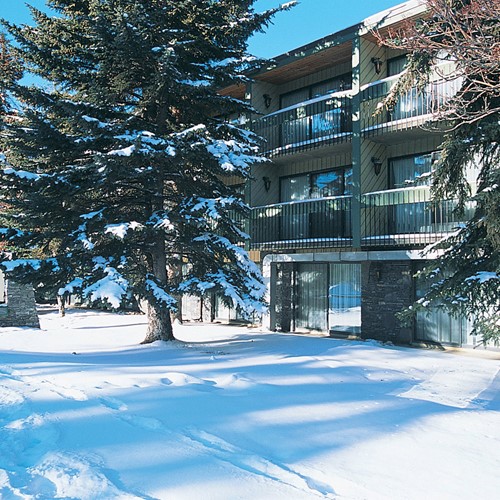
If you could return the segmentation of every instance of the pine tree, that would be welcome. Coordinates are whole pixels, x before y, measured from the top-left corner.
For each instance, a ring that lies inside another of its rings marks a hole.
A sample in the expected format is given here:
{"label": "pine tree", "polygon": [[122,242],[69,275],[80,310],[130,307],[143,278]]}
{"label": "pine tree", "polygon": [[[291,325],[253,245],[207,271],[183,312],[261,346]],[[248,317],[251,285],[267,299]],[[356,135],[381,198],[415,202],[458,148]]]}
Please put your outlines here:
{"label": "pine tree", "polygon": [[[132,296],[148,301],[148,329],[145,342],[174,339],[170,314],[177,306],[176,295],[214,293],[244,312],[261,309],[264,289],[259,271],[238,244],[245,237],[232,218],[244,215],[248,209],[222,180],[229,175],[247,179],[252,163],[264,160],[258,155],[255,136],[225,119],[249,111],[244,102],[217,94],[217,89],[245,80],[244,73],[263,62],[247,55],[247,37],[267,24],[279,8],[257,14],[252,7],[254,0],[52,0],[53,17],[32,8],[36,27],[5,25],[16,44],[15,53],[28,70],[48,81],[46,88],[11,83],[10,90],[24,107],[19,119],[9,125],[4,135],[7,161],[2,173],[2,198],[10,205],[6,215],[8,241],[26,250],[4,268],[20,279],[35,279],[45,287],[57,286],[59,295],[77,292],[89,301],[104,300],[114,307]],[[182,265],[186,271],[181,275],[176,271]]]}
{"label": "pine tree", "polygon": [[[387,102],[390,106],[399,94],[413,85],[425,86],[436,62],[451,61],[457,66],[455,72],[448,75],[449,79],[460,78],[460,88],[456,95],[451,96],[445,108],[429,126],[445,131],[440,160],[436,164],[433,180],[433,195],[436,200],[458,198],[458,210],[462,210],[468,204],[475,204],[475,215],[461,228],[433,248],[442,250],[442,255],[425,268],[422,275],[435,281],[428,294],[413,307],[413,311],[432,306],[444,308],[454,314],[466,314],[473,322],[474,332],[481,335],[484,342],[500,343],[500,94],[500,5],[498,1],[482,0],[426,0],[429,15],[417,21],[408,22],[404,28],[381,41],[390,47],[407,50],[409,54],[407,69],[395,87]],[[472,165],[479,166],[477,193],[471,193],[467,179],[467,169]]]}

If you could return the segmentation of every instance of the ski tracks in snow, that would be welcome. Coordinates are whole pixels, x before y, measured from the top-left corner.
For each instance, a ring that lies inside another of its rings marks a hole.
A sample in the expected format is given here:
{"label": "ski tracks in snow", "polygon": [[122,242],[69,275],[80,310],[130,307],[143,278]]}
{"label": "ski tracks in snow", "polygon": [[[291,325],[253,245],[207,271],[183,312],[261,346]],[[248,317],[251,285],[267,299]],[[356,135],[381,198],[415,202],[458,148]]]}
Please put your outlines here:
{"label": "ski tracks in snow", "polygon": [[[111,480],[102,458],[96,454],[68,452],[60,448],[59,437],[65,431],[64,423],[59,421],[56,412],[48,413],[32,412],[37,403],[28,399],[29,394],[41,400],[48,399],[62,402],[63,413],[79,412],[81,403],[91,406],[95,403],[111,416],[139,429],[165,436],[174,443],[182,443],[190,453],[199,456],[207,456],[262,480],[278,483],[304,497],[335,498],[335,491],[327,484],[314,478],[314,469],[304,474],[287,465],[231,443],[221,437],[197,428],[189,428],[181,432],[172,430],[160,419],[131,412],[125,402],[108,394],[99,397],[101,386],[96,386],[86,391],[60,383],[58,376],[22,376],[4,366],[0,375],[0,498],[8,500],[64,497],[84,499],[145,499],[150,497],[133,494],[119,487],[119,482]],[[198,378],[182,372],[167,372],[157,381],[168,390],[184,390],[207,391],[248,388],[254,382],[241,374],[229,375],[217,382]]]}
{"label": "ski tracks in snow", "polygon": [[[182,434],[171,430],[160,420],[156,418],[143,416],[128,412],[128,407],[124,402],[114,398],[104,397],[99,399],[106,408],[115,413],[116,417],[130,425],[138,428],[167,436],[175,442],[182,443],[199,455],[204,454],[237,468],[248,474],[256,475],[270,481],[277,482],[312,496],[322,498],[335,498],[335,493],[331,486],[301,473],[286,465],[261,456],[251,451],[234,445],[220,437],[205,431],[194,428],[184,430]],[[184,385],[188,383],[196,385],[204,385],[203,382],[207,382],[210,387],[213,383],[178,373],[174,376],[169,373],[168,380],[183,381],[174,385]],[[240,379],[236,375],[234,379]]]}
{"label": "ski tracks in snow", "polygon": [[282,483],[315,496],[323,498],[335,498],[333,489],[328,485],[312,478],[304,475],[283,464],[278,463],[253,453],[249,450],[238,447],[217,436],[201,430],[194,429],[185,432],[185,436],[191,441],[200,445],[220,460],[227,462],[248,472],[262,476],[268,479]]}

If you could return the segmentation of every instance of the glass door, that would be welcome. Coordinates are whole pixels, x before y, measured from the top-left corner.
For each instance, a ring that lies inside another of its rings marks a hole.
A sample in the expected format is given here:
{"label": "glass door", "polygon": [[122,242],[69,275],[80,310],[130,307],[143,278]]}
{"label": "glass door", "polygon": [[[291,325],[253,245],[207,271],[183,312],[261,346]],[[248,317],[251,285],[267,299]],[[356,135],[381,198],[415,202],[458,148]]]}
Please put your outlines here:
{"label": "glass door", "polygon": [[329,331],[358,334],[361,330],[361,264],[344,264],[336,263],[329,265]]}
{"label": "glass door", "polygon": [[327,264],[311,263],[299,263],[296,268],[295,305],[295,329],[303,329],[325,331],[327,330],[327,312],[328,308],[327,285],[327,281],[328,269]]}
{"label": "glass door", "polygon": [[421,193],[411,189],[417,186],[429,185],[430,181],[430,174],[432,170],[432,154],[425,154],[389,160],[389,167],[391,178],[391,188],[396,189],[409,188],[408,192],[401,196],[404,202],[393,206],[393,213],[390,222],[391,234],[410,234],[429,231],[432,221],[432,216],[431,212],[427,207],[427,203],[421,200]]}

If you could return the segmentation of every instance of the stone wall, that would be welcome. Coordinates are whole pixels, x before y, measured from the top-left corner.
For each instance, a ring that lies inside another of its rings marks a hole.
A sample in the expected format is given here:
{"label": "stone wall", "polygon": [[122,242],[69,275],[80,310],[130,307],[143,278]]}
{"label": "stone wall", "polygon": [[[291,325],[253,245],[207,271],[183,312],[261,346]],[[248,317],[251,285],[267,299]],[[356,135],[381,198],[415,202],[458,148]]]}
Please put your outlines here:
{"label": "stone wall", "polygon": [[412,304],[414,299],[414,287],[412,276],[414,272],[412,263],[408,261],[372,261],[363,263],[362,274],[362,327],[361,336],[366,339],[374,339],[382,341],[392,341],[398,343],[411,343],[413,339],[413,328],[401,325],[395,314]]}
{"label": "stone wall", "polygon": [[276,265],[275,276],[275,281],[272,285],[271,290],[271,303],[274,308],[272,316],[274,320],[270,329],[281,332],[290,332],[292,327],[293,303],[293,286],[292,281],[293,263],[280,263]]}
{"label": "stone wall", "polygon": [[20,284],[8,279],[5,283],[6,293],[5,291],[6,301],[5,305],[0,306],[0,327],[19,326],[27,326],[39,328],[39,321],[36,309],[34,294],[32,286]]}

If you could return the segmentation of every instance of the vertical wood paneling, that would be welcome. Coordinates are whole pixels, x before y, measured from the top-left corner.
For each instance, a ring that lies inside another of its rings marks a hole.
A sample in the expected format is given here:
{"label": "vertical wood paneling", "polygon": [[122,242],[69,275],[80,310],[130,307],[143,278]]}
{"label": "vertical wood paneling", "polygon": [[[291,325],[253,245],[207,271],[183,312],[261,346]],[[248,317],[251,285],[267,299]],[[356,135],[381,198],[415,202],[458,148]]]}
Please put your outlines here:
{"label": "vertical wood paneling", "polygon": [[442,140],[442,135],[437,133],[433,134],[428,134],[424,137],[400,142],[390,145],[387,149],[388,158],[403,156],[434,151],[438,150]]}
{"label": "vertical wood paneling", "polygon": [[[365,38],[361,38],[361,42],[360,79],[361,85],[365,85],[367,83],[379,80],[387,76],[387,63],[386,50],[382,47],[370,41]],[[378,58],[382,61],[382,65],[380,73],[377,74],[372,60],[373,57]]]}

